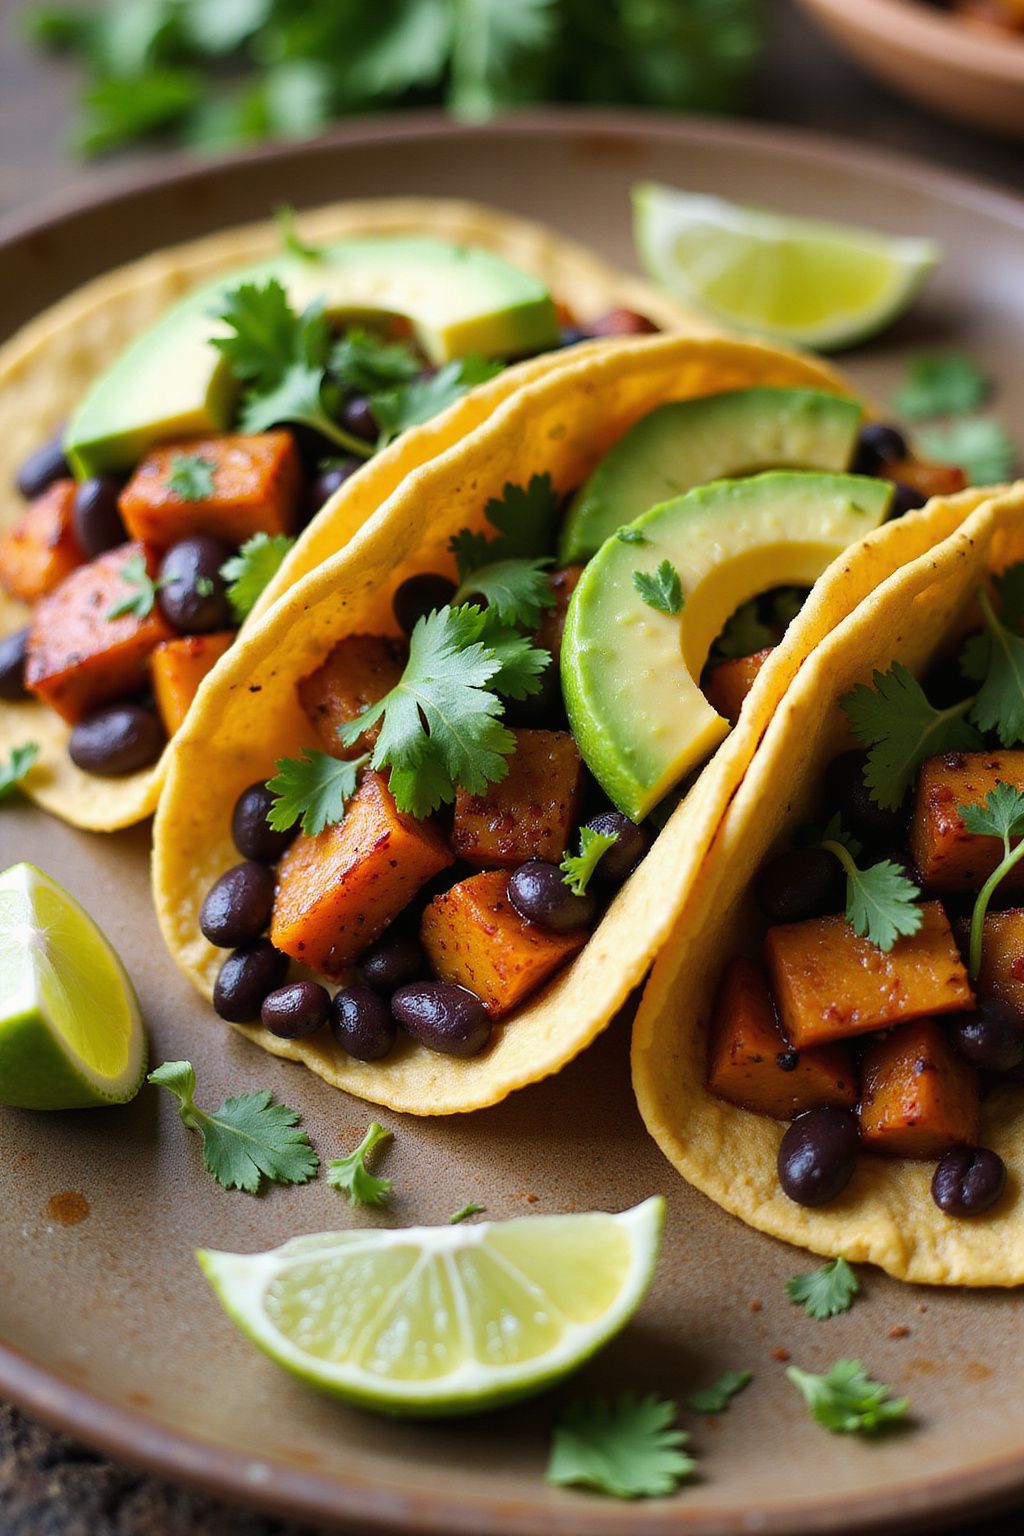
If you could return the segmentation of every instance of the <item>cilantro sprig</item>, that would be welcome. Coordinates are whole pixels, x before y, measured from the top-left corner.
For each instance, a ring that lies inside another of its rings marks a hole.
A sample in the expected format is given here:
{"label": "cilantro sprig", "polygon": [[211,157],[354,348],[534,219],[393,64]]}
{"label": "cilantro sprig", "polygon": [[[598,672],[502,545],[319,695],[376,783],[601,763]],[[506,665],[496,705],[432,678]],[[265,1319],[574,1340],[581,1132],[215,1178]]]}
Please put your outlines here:
{"label": "cilantro sprig", "polygon": [[275,764],[277,774],[267,781],[267,787],[275,796],[267,818],[269,827],[276,832],[286,831],[300,821],[303,834],[316,835],[343,819],[348,802],[356,791],[359,773],[369,760],[368,754],[349,760],[337,758],[318,749],[306,748],[298,758],[280,758]]}
{"label": "cilantro sprig", "polygon": [[982,587],[976,595],[982,613],[985,635],[984,650],[976,646],[967,650],[967,665],[976,667],[984,653],[986,660],[980,688],[971,703],[971,718],[981,730],[994,732],[1002,745],[1007,748],[1024,739],[1024,642],[994,610],[988,592]]}
{"label": "cilantro sprig", "polygon": [[236,554],[230,557],[221,568],[220,575],[227,584],[227,594],[236,622],[241,623],[252,610],[265,588],[277,573],[295,543],[295,539],[283,534],[272,535],[259,531],[245,542]]}
{"label": "cilantro sprig", "polygon": [[370,396],[370,407],[381,434],[377,447],[385,446],[401,433],[412,427],[422,424],[444,411],[470,389],[496,376],[503,368],[503,363],[473,354],[448,363],[429,375],[423,375],[378,391]]}
{"label": "cilantro sprig", "polygon": [[618,833],[607,834],[584,825],[580,830],[580,850],[578,855],[566,854],[559,867],[563,875],[563,881],[576,896],[584,895],[604,853],[618,841]]}
{"label": "cilantro sprig", "polygon": [[[983,805],[959,805],[956,810],[969,834],[997,837],[1003,844],[1003,856],[978,893],[972,912],[969,943],[969,974],[972,980],[977,978],[981,964],[984,921],[992,896],[999,885],[1024,855],[1024,793],[1000,780],[990,792]],[[1013,839],[1021,839],[1013,847]]]}
{"label": "cilantro sprig", "polygon": [[861,1287],[855,1272],[845,1259],[839,1256],[817,1270],[792,1277],[785,1285],[786,1296],[794,1305],[802,1305],[809,1316],[816,1320],[826,1320],[848,1310]]}
{"label": "cilantro sprig", "polygon": [[654,572],[649,573],[638,570],[633,572],[633,583],[644,603],[669,617],[680,613],[684,604],[680,578],[676,569],[667,558],[662,560]]}
{"label": "cilantro sprig", "polygon": [[371,1174],[365,1164],[377,1147],[393,1138],[394,1134],[375,1121],[370,1124],[359,1145],[350,1153],[339,1159],[330,1160],[327,1165],[327,1182],[334,1188],[346,1194],[351,1205],[383,1206],[387,1204],[393,1187],[392,1180]]}
{"label": "cilantro sprig", "polygon": [[464,528],[451,538],[448,549],[455,555],[460,585],[452,601],[456,605],[478,597],[484,600],[501,623],[532,630],[539,623],[542,611],[555,604],[546,573],[551,561],[539,553],[547,547],[558,503],[549,474],[533,475],[527,485],[506,484],[500,497],[490,499],[484,508],[486,519],[497,532],[494,536]]}
{"label": "cilantro sprig", "polygon": [[909,936],[918,931],[923,921],[923,914],[918,899],[921,894],[919,887],[907,877],[899,865],[890,860],[883,860],[865,869],[859,867],[856,860],[861,850],[857,842],[844,833],[836,817],[819,844],[838,860],[846,878],[846,918],[856,934],[866,938],[884,952],[890,951],[900,936]]}
{"label": "cilantro sprig", "polygon": [[973,361],[962,353],[921,355],[908,361],[906,382],[894,397],[893,404],[902,415],[911,420],[919,420],[933,416],[956,415],[973,410],[983,403],[989,391],[989,381]]}
{"label": "cilantro sprig", "polygon": [[871,686],[859,684],[840,701],[855,738],[869,749],[864,778],[871,796],[880,807],[899,809],[920,765],[929,757],[946,752],[976,750],[984,745],[981,735],[965,718],[974,702],[969,698],[941,710],[931,705],[917,680],[903,664],[895,661],[886,673],[874,672]]}
{"label": "cilantro sprig", "polygon": [[720,1414],[727,1409],[733,1396],[745,1388],[752,1379],[752,1374],[748,1369],[738,1371],[726,1371],[711,1385],[694,1393],[687,1398],[687,1407],[694,1412],[704,1414]]}
{"label": "cilantro sprig", "polygon": [[676,1406],[651,1394],[641,1397],[627,1391],[616,1399],[576,1400],[564,1409],[555,1427],[547,1475],[549,1482],[564,1486],[580,1486],[621,1499],[665,1496],[675,1492],[681,1482],[692,1474],[697,1464],[682,1448],[690,1437],[676,1426]]}
{"label": "cilantro sprig", "polygon": [[13,747],[7,759],[0,759],[0,802],[11,797],[20,786],[38,757],[39,748],[37,743],[29,742]]}
{"label": "cilantro sprig", "polygon": [[129,614],[140,620],[147,618],[153,610],[158,592],[166,583],[163,578],[152,578],[149,574],[144,555],[137,553],[129,557],[121,568],[119,574],[122,582],[129,590],[125,596],[113,604],[103,616],[110,622]]}
{"label": "cilantro sprig", "polygon": [[170,472],[166,484],[171,492],[186,501],[199,501],[213,496],[215,489],[214,477],[215,461],[200,454],[179,454],[172,455]]}
{"label": "cilantro sprig", "polygon": [[888,1385],[874,1381],[865,1373],[859,1360],[841,1359],[825,1374],[817,1375],[791,1366],[787,1371],[787,1377],[803,1395],[816,1422],[833,1433],[876,1434],[905,1419],[909,1406],[909,1398],[893,1399]]}
{"label": "cilantro sprig", "polygon": [[981,486],[999,483],[1011,478],[1017,454],[1014,444],[1000,423],[992,418],[982,416],[961,419],[942,425],[930,425],[919,430],[918,439],[925,452],[934,459],[959,466],[970,484]]}
{"label": "cilantro sprig", "polygon": [[449,1217],[449,1224],[456,1225],[475,1216],[486,1212],[486,1206],[470,1200],[458,1210]]}

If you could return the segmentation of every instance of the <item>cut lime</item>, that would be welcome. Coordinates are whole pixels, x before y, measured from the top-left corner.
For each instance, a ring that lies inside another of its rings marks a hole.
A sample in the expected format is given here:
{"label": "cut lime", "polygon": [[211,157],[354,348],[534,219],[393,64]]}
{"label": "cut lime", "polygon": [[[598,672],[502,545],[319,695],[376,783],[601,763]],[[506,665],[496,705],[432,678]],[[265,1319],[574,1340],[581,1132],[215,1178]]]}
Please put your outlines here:
{"label": "cut lime", "polygon": [[93,1107],[125,1102],[138,1092],[146,1067],[146,1039],[135,991],[116,953],[90,917],[64,889],[31,864],[20,863],[0,874],[0,1103],[37,1110]]}
{"label": "cut lime", "polygon": [[624,1213],[534,1217],[500,1223],[325,1233],[293,1240],[270,1252],[250,1255],[202,1251],[196,1257],[230,1318],[274,1361],[310,1385],[382,1412],[428,1416],[472,1413],[540,1391],[581,1364],[623,1326],[637,1308],[649,1284],[659,1248],[664,1202],[657,1196]]}
{"label": "cut lime", "polygon": [[831,349],[848,346],[878,331],[899,316],[917,295],[941,254],[936,244],[928,239],[894,237],[841,225],[794,218],[743,207],[712,196],[688,193],[655,184],[643,184],[634,189],[634,236],[640,259],[650,275],[683,303],[697,306],[729,327],[804,346]]}

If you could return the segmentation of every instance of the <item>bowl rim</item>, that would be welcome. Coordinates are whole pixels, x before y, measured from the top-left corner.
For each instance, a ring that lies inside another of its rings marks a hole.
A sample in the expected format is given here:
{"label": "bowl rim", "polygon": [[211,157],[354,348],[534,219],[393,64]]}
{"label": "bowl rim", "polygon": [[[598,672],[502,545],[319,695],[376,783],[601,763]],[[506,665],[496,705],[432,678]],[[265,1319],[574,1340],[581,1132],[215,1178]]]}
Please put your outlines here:
{"label": "bowl rim", "polygon": [[929,6],[922,0],[796,0],[807,11],[836,18],[845,33],[874,36],[883,39],[891,37],[895,29],[904,48],[915,52],[951,74],[973,73],[1024,86],[1024,34],[1018,39],[1008,30],[1005,41],[996,33],[991,35],[964,22],[951,13]]}

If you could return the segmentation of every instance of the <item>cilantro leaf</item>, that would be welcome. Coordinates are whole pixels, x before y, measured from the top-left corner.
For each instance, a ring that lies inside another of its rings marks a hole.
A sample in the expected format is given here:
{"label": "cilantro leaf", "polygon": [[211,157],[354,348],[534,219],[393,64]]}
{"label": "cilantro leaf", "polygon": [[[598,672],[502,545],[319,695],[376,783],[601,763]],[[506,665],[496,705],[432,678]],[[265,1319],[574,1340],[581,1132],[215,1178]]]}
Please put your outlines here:
{"label": "cilantro leaf", "polygon": [[894,398],[896,409],[904,416],[913,420],[942,415],[956,415],[971,411],[983,402],[989,390],[989,382],[973,361],[962,353],[923,355],[909,361],[907,368],[907,382]]}
{"label": "cilantro leaf", "polygon": [[731,615],[715,644],[716,651],[727,658],[744,658],[775,645],[778,636],[760,619],[758,601],[754,599],[744,604]]}
{"label": "cilantro leaf", "polygon": [[920,443],[929,456],[939,461],[960,466],[970,484],[983,486],[1002,482],[1011,478],[1016,458],[1015,446],[999,422],[987,417],[973,417],[953,422],[947,425],[922,428],[918,434]]}
{"label": "cilantro leaf", "polygon": [[488,1208],[471,1200],[449,1217],[449,1224],[459,1224],[475,1215],[485,1213]]}
{"label": "cilantro leaf", "polygon": [[82,156],[106,154],[132,141],[181,122],[200,102],[203,89],[202,76],[194,69],[149,67],[141,74],[109,74],[97,79],[87,87],[82,97],[83,117],[73,145]]}
{"label": "cilantro leaf", "polygon": [[672,563],[666,557],[652,574],[637,570],[633,572],[633,583],[642,600],[649,606],[666,615],[673,616],[680,612],[684,603],[679,575]]}
{"label": "cilantro leaf", "polygon": [[691,1395],[687,1400],[687,1406],[694,1412],[705,1414],[720,1414],[726,1410],[732,1397],[746,1386],[752,1378],[752,1373],[748,1370],[724,1372],[712,1385]]}
{"label": "cilantro leaf", "polygon": [[201,1111],[194,1103],[196,1080],[194,1068],[188,1061],[167,1061],[148,1075],[147,1081],[168,1089],[178,1099],[178,1111],[183,1124],[203,1137],[203,1164],[223,1188],[258,1193],[263,1179],[284,1184],[306,1184],[316,1172],[320,1162],[304,1131],[297,1129],[298,1113],[284,1105],[273,1103],[269,1090],[226,1099],[216,1112]]}
{"label": "cilantro leaf", "polygon": [[265,284],[243,282],[226,294],[223,308],[215,314],[230,327],[234,334],[212,338],[212,343],[223,355],[233,375],[241,381],[262,390],[276,387],[295,358],[296,319],[283,286],[276,278],[269,278]]}
{"label": "cilantro leaf", "polygon": [[629,544],[645,544],[650,541],[641,530],[631,525],[623,525],[616,530],[615,537],[621,542]]}
{"label": "cilantro leaf", "polygon": [[33,741],[13,747],[7,759],[0,759],[0,801],[12,796],[32,767],[38,756],[39,748]]}
{"label": "cilantro leaf", "polygon": [[840,840],[822,841],[821,846],[834,854],[843,867],[846,877],[846,917],[856,934],[866,938],[884,952],[890,951],[899,936],[916,933],[924,920],[918,901],[921,891],[892,860],[883,860],[863,870],[859,869],[853,856]]}
{"label": "cilantro leaf", "polygon": [[675,1492],[680,1482],[695,1470],[695,1460],[680,1449],[690,1437],[675,1426],[676,1412],[674,1405],[651,1394],[643,1397],[627,1392],[614,1400],[572,1401],[563,1411],[554,1429],[547,1479],[561,1486],[581,1486],[622,1499],[664,1496]]}
{"label": "cilantro leaf", "polygon": [[525,487],[514,483],[506,483],[500,497],[489,498],[483,512],[490,524],[499,531],[501,539],[491,543],[488,560],[499,553],[503,557],[533,557],[547,547],[559,501],[548,472],[532,475]]}
{"label": "cilantro leaf", "polygon": [[343,429],[332,419],[323,403],[324,374],[321,368],[301,362],[295,362],[289,366],[275,386],[260,393],[250,392],[244,399],[239,416],[239,426],[243,432],[259,434],[285,422],[304,425],[320,433],[339,446],[363,458],[371,457],[373,450],[369,444]]}
{"label": "cilantro leaf", "polygon": [[215,461],[201,455],[174,454],[171,460],[171,472],[166,483],[169,490],[183,500],[194,501],[206,499],[215,493],[214,479]]}
{"label": "cilantro leaf", "polygon": [[578,855],[566,854],[559,866],[563,874],[563,881],[576,896],[584,895],[603,854],[618,841],[618,833],[606,834],[584,825],[580,830],[580,851]]}
{"label": "cilantro leaf", "polygon": [[131,591],[106,611],[104,618],[111,621],[130,614],[140,620],[146,619],[152,611],[158,591],[164,584],[163,580],[150,577],[144,555],[137,553],[126,560],[119,573],[124,585],[137,590]]}
{"label": "cilantro leaf", "polygon": [[346,1193],[352,1205],[382,1206],[387,1204],[393,1186],[391,1180],[373,1175],[366,1169],[366,1160],[378,1145],[392,1139],[392,1133],[375,1121],[370,1124],[363,1138],[353,1152],[339,1159],[330,1160],[327,1165],[327,1181],[332,1187]]}
{"label": "cilantro leaf", "polygon": [[362,328],[352,327],[335,345],[331,353],[329,368],[332,376],[347,390],[369,395],[412,380],[421,370],[421,364],[412,346],[404,340],[382,340]]}
{"label": "cilantro leaf", "polygon": [[881,808],[897,809],[902,803],[920,765],[927,757],[951,751],[972,751],[984,745],[981,735],[963,718],[972,703],[968,699],[940,711],[930,704],[916,679],[903,664],[895,661],[887,673],[874,672],[871,687],[860,683],[840,701],[856,740],[870,749],[865,769],[865,782],[872,797]]}
{"label": "cilantro leaf", "polygon": [[787,1370],[787,1377],[802,1393],[816,1422],[834,1433],[876,1433],[907,1417],[909,1398],[892,1399],[890,1387],[869,1379],[859,1360],[844,1359],[837,1362],[827,1374],[817,1375],[792,1367]]}
{"label": "cilantro leaf", "polygon": [[324,251],[322,247],[318,247],[303,241],[297,232],[295,220],[295,211],[290,205],[280,204],[274,211],[274,216],[277,223],[283,249],[288,253],[304,261],[315,262],[324,260]]}
{"label": "cilantro leaf", "polygon": [[543,610],[552,606],[554,601],[547,575],[550,559],[544,558],[531,560],[513,558],[495,560],[463,575],[460,569],[461,585],[452,599],[453,606],[479,597],[485,600],[488,613],[492,612],[500,623],[532,630],[539,624]]}
{"label": "cilantro leaf", "polygon": [[530,637],[522,635],[516,629],[497,623],[489,609],[485,614],[481,637],[497,663],[497,668],[487,687],[502,697],[520,701],[539,692],[542,686],[541,676],[553,662],[549,651],[535,645]]}
{"label": "cilantro leaf", "polygon": [[[988,593],[980,588],[977,595],[982,614],[987,640],[987,663],[982,684],[971,706],[971,720],[983,731],[994,731],[1003,747],[1009,747],[1024,740],[1024,640],[1012,632],[994,612]],[[980,649],[970,648],[967,653],[968,665],[981,657]]]}
{"label": "cilantro leaf", "polygon": [[339,759],[317,749],[305,748],[300,758],[280,758],[276,763],[277,775],[267,781],[267,787],[275,796],[267,820],[272,830],[280,832],[290,829],[301,817],[301,831],[307,835],[316,835],[344,818],[347,802],[355,792],[359,772],[368,760],[367,754],[352,760]]}
{"label": "cilantro leaf", "polygon": [[250,613],[264,590],[276,574],[295,542],[294,538],[282,534],[274,535],[259,532],[254,535],[221,567],[220,575],[227,584],[227,594],[236,622],[241,623]]}
{"label": "cilantro leaf", "polygon": [[473,354],[462,359],[445,364],[432,375],[413,378],[409,382],[376,392],[370,398],[371,409],[381,433],[379,446],[384,446],[402,432],[429,420],[450,406],[471,388],[489,380],[502,370],[503,364]]}
{"label": "cilantro leaf", "polygon": [[969,973],[972,980],[977,978],[981,963],[984,920],[992,896],[999,884],[1024,855],[1024,841],[1019,842],[1016,848],[1012,848],[1012,839],[1024,837],[1024,793],[1000,780],[990,792],[983,805],[958,805],[957,811],[967,831],[973,835],[992,836],[1002,839],[1003,857],[983,885],[976,898],[971,919],[969,945]]}
{"label": "cilantro leaf", "polygon": [[785,1285],[787,1298],[794,1304],[803,1305],[808,1315],[816,1320],[825,1320],[848,1310],[861,1286],[854,1271],[841,1255],[815,1271],[793,1276]]}

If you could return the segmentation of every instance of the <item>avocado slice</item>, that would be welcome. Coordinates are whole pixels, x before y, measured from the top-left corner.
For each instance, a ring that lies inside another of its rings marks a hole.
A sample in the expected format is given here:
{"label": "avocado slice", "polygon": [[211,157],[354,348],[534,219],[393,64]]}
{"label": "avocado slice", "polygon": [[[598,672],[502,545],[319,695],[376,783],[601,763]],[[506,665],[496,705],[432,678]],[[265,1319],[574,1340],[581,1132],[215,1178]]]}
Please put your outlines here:
{"label": "avocado slice", "polygon": [[190,293],[140,336],[90,388],[71,419],[65,438],[65,453],[79,477],[131,468],[155,444],[172,438],[228,430],[237,396],[237,384],[209,339],[223,328],[215,317],[228,292],[244,282],[262,284],[276,277],[297,310],[322,297],[328,315],[364,321],[399,315],[410,322],[416,341],[430,362],[439,364],[475,351],[490,357],[511,357],[557,346],[559,329],[554,302],[542,283],[485,248],[461,246],[423,235],[353,239],[326,247],[315,260],[287,254],[236,270]]}
{"label": "avocado slice", "polygon": [[[756,594],[781,585],[811,585],[834,558],[884,520],[892,495],[891,483],[861,476],[793,471],[774,471],[743,479],[718,481],[654,508],[631,524],[645,542],[609,538],[585,569],[569,603],[561,653],[561,681],[570,724],[585,762],[617,808],[640,821],[670,789],[709,755],[730,729],[700,691],[699,680],[712,644],[733,612]],[[679,575],[683,597],[681,612],[673,618],[645,604],[634,584],[635,571],[652,572],[667,558]]]}
{"label": "avocado slice", "polygon": [[663,404],[636,422],[601,461],[574,498],[563,527],[559,557],[562,565],[587,560],[615,530],[655,505],[699,485],[723,478],[736,478],[772,468],[795,468],[830,471],[843,471],[851,461],[862,414],[858,401],[819,390],[758,386]]}

